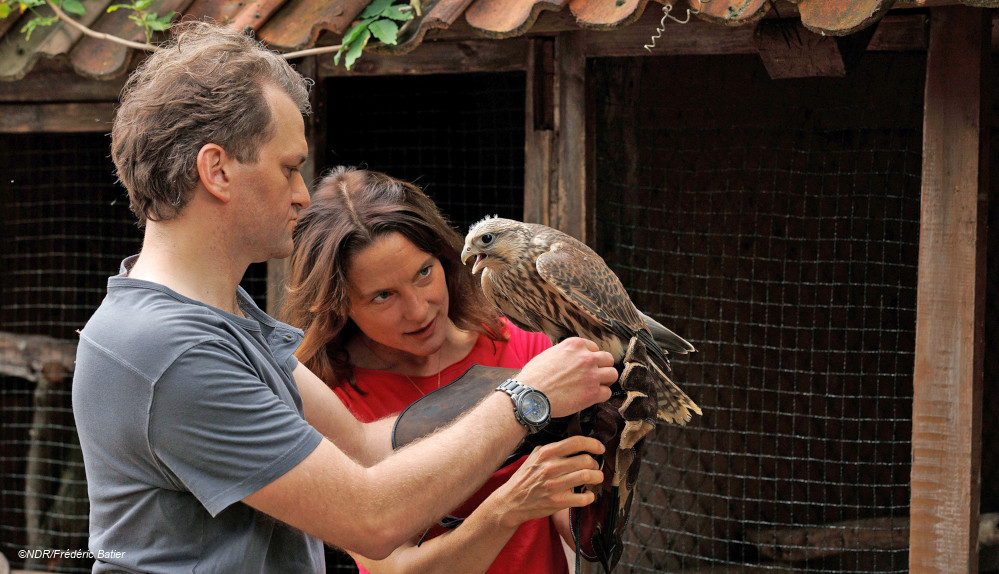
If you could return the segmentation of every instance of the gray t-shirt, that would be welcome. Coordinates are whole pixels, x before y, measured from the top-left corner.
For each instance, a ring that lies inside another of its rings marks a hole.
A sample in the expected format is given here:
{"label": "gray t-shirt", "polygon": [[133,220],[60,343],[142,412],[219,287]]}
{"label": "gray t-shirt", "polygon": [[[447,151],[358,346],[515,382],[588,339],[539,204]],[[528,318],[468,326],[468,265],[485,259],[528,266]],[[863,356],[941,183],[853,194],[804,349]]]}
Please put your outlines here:
{"label": "gray t-shirt", "polygon": [[241,308],[249,318],[239,317],[183,296],[159,284],[124,277],[130,259],[122,263],[122,275],[109,278],[106,298],[82,331],[73,386],[73,408],[83,451],[91,505],[89,546],[96,559],[93,572],[325,572],[322,542],[250,508],[239,501],[292,469],[318,446],[322,434],[305,422],[301,398],[291,372],[298,365],[293,353],[302,338],[302,332],[269,317],[240,289],[238,295]]}

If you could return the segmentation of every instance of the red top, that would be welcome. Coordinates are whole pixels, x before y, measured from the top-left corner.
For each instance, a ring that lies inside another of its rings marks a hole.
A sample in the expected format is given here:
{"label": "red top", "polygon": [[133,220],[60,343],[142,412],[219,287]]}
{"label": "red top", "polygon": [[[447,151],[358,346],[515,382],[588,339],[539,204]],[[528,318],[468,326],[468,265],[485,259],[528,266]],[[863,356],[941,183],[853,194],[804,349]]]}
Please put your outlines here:
{"label": "red top", "polygon": [[[357,386],[367,393],[362,395],[347,383],[334,389],[341,400],[360,421],[368,422],[396,414],[420,397],[438,388],[438,375],[409,377],[392,372],[355,367],[354,373]],[[559,536],[550,517],[523,522],[486,572],[490,574],[516,573],[531,574],[568,574],[568,566]],[[443,369],[440,374],[440,380],[444,385],[457,378],[474,364],[512,368],[520,368],[531,358],[550,346],[548,338],[541,334],[525,332],[508,323],[509,341],[493,341],[483,335],[479,336],[472,350],[461,360]],[[457,517],[467,517],[482,501],[507,480],[524,463],[522,459],[497,471],[481,489],[450,514]],[[438,535],[444,530],[436,526],[427,539]],[[366,570],[358,564],[361,574],[367,574]]]}

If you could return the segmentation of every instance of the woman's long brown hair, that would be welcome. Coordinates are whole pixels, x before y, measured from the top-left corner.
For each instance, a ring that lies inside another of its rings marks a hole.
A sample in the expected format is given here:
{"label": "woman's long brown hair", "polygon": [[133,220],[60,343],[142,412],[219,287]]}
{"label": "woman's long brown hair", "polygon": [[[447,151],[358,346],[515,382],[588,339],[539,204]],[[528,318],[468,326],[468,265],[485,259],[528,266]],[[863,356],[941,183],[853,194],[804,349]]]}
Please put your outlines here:
{"label": "woman's long brown hair", "polygon": [[340,166],[324,176],[314,190],[310,207],[303,212],[294,230],[294,251],[290,259],[290,275],[282,315],[284,321],[303,330],[306,335],[295,356],[332,388],[353,379],[346,343],[357,333],[357,326],[348,318],[349,304],[347,273],[352,257],[383,235],[392,232],[399,232],[421,250],[438,257],[444,270],[449,298],[449,318],[459,328],[483,333],[495,341],[504,338],[498,310],[484,297],[479,283],[459,259],[464,240],[451,226],[432,201],[416,186],[381,173]]}

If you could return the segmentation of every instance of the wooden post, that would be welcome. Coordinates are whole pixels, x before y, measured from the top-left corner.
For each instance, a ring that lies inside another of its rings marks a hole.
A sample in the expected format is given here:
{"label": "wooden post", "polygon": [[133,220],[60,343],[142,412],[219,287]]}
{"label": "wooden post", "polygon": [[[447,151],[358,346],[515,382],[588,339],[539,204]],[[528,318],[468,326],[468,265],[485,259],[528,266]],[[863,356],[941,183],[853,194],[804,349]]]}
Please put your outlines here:
{"label": "wooden post", "polygon": [[593,207],[592,194],[588,188],[587,171],[592,168],[587,165],[587,95],[586,62],[582,34],[574,32],[561,34],[555,39],[556,95],[555,123],[556,143],[554,153],[558,158],[557,179],[553,194],[550,198],[549,211],[550,225],[588,243],[593,243]]}
{"label": "wooden post", "polygon": [[989,20],[987,10],[958,6],[932,9],[926,76],[914,383],[911,491],[910,571],[914,574],[978,572],[977,544],[979,525],[981,443],[981,408],[984,338],[985,236],[988,158],[987,129],[983,129],[983,110],[988,104],[985,75],[989,70]]}
{"label": "wooden post", "polygon": [[[594,239],[593,198],[592,187],[587,180],[588,162],[593,160],[588,151],[592,146],[592,140],[587,131],[592,123],[587,121],[589,112],[588,103],[585,45],[580,32],[560,33],[554,40],[547,38],[532,39],[526,69],[524,221],[550,225],[591,244]],[[579,570],[580,574],[593,574],[595,565],[582,559]],[[564,547],[572,571],[575,564],[575,554]]]}
{"label": "wooden post", "polygon": [[589,243],[594,240],[593,196],[587,173],[591,158],[592,137],[588,135],[588,99],[585,47],[582,35],[578,32],[560,33],[553,41],[546,39],[535,40],[530,51],[527,72],[527,108],[525,154],[525,220],[550,225]]}
{"label": "wooden post", "polygon": [[[311,194],[314,181],[325,167],[326,129],[325,91],[321,87],[313,86],[310,95],[312,113],[305,121],[306,136],[309,147],[309,157],[301,169],[302,176]],[[283,304],[288,271],[288,258],[272,259],[267,262],[266,297],[266,312],[273,317],[277,317]],[[319,56],[306,57],[296,65],[296,69],[304,76],[319,82]]]}
{"label": "wooden post", "polygon": [[555,83],[554,60],[554,40],[550,38],[532,39],[528,52],[526,70],[525,134],[525,161],[524,222],[549,224],[548,210],[550,193],[556,176],[553,171],[557,166],[557,158],[553,157],[554,135]]}

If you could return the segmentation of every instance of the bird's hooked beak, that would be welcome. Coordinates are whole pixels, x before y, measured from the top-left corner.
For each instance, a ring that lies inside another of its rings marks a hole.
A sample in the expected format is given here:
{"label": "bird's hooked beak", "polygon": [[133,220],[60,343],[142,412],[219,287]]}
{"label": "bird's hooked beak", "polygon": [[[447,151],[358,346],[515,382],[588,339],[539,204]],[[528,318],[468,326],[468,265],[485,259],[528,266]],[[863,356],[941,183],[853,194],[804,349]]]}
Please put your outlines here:
{"label": "bird's hooked beak", "polygon": [[470,243],[466,242],[463,249],[461,257],[463,264],[467,265],[469,259],[475,256],[476,258],[472,268],[472,274],[475,275],[481,267],[487,256],[473,247]]}

